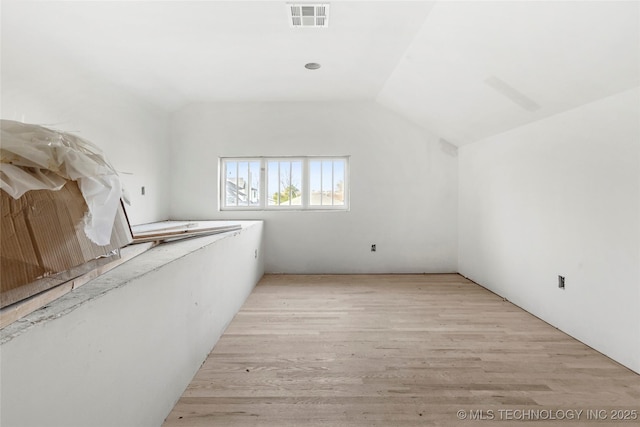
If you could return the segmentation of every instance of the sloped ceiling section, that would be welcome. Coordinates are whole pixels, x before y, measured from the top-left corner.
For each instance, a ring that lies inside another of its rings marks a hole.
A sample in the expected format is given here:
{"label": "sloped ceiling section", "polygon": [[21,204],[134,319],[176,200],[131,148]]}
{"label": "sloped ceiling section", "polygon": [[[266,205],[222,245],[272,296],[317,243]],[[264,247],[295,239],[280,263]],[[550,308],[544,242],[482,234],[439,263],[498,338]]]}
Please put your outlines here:
{"label": "sloped ceiling section", "polygon": [[[102,76],[160,107],[171,111],[193,102],[264,102],[287,101],[374,100],[425,20],[434,2],[396,1],[330,1],[329,28],[292,28],[289,24],[287,3],[309,3],[294,1],[56,1],[2,0],[2,44],[3,69],[18,77],[45,73],[46,61],[64,60],[76,64],[79,69]],[[322,69],[310,71],[303,67],[308,62],[321,63]]]}
{"label": "sloped ceiling section", "polygon": [[[640,85],[640,1],[554,1],[550,0],[466,1],[365,1],[330,0],[329,28],[290,28],[286,3],[306,3],[302,0],[222,1],[64,1],[2,0],[2,91],[17,87],[73,89],[73,77],[54,72],[58,69],[71,69],[112,82],[157,107],[171,112],[193,102],[375,101],[460,146]],[[321,69],[310,71],[303,67],[308,62],[321,63]]]}
{"label": "sloped ceiling section", "polygon": [[481,1],[444,1],[437,3],[377,98],[378,102],[400,113],[458,146],[466,144],[640,85],[640,3],[633,1]]}

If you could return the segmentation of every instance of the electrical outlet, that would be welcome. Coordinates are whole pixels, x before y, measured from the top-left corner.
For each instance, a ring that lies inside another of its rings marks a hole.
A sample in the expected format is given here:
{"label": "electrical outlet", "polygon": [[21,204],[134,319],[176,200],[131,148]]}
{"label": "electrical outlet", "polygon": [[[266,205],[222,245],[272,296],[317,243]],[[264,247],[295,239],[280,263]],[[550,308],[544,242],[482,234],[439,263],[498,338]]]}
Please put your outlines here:
{"label": "electrical outlet", "polygon": [[558,286],[559,288],[564,290],[565,288],[565,277],[559,275],[558,278]]}
{"label": "electrical outlet", "polygon": [[372,244],[371,247],[371,252],[376,252],[376,244]]}
{"label": "electrical outlet", "polygon": [[144,196],[145,194],[145,186],[142,186],[141,189],[141,195]]}
{"label": "electrical outlet", "polygon": [[255,258],[257,259],[258,255],[258,250],[256,249],[255,248],[254,257]]}

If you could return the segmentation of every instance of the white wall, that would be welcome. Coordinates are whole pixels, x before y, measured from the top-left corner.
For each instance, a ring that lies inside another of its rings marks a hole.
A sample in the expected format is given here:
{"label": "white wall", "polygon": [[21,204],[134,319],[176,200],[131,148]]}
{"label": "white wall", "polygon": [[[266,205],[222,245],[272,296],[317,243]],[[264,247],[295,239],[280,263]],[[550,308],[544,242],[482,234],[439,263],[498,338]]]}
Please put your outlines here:
{"label": "white wall", "polygon": [[[460,149],[459,238],[459,269],[461,273],[596,349],[640,373],[640,113],[640,90],[636,88],[464,147]],[[566,276],[566,290],[560,290],[557,285],[557,275]]]}
{"label": "white wall", "polygon": [[[167,219],[169,198],[168,191],[169,177],[168,173],[169,157],[167,114],[142,102],[124,90],[83,69],[80,65],[71,63],[53,54],[49,57],[31,56],[27,48],[17,52],[2,45],[1,105],[0,116],[6,119],[41,125],[73,133],[92,142],[103,150],[109,160],[120,174],[122,180],[131,197],[132,205],[126,208],[132,225]],[[145,196],[141,196],[141,186],[145,186]]]}
{"label": "white wall", "polygon": [[[175,113],[172,118],[172,202],[170,213],[171,219],[265,219],[265,268],[267,272],[306,273],[455,272],[457,265],[457,158],[455,152],[413,124],[375,103],[353,103],[194,104]],[[351,210],[347,212],[218,212],[218,157],[223,156],[266,156],[271,155],[351,155]],[[378,252],[370,253],[370,245],[376,243]]]}
{"label": "white wall", "polygon": [[66,295],[46,308],[36,312],[2,330],[0,424],[4,427],[127,427],[160,426],[206,358],[212,348],[263,274],[262,245],[262,223],[244,224],[242,231],[166,244],[154,248]]}

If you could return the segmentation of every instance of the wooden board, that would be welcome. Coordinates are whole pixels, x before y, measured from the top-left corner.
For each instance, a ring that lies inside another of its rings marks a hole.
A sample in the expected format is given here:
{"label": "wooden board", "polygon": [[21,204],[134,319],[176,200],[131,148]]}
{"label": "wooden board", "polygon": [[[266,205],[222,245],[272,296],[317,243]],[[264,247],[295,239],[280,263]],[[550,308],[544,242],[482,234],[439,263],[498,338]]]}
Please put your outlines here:
{"label": "wooden board", "polygon": [[226,221],[165,221],[135,226],[132,227],[134,243],[154,241],[162,241],[223,233],[241,230],[242,226],[239,224]]}
{"label": "wooden board", "polygon": [[29,314],[50,303],[56,299],[77,288],[131,259],[145,252],[157,244],[151,242],[128,246],[120,250],[120,258],[112,260],[105,264],[91,262],[86,264],[94,267],[80,275],[62,283],[52,288],[19,302],[4,308],[0,310],[0,329]]}

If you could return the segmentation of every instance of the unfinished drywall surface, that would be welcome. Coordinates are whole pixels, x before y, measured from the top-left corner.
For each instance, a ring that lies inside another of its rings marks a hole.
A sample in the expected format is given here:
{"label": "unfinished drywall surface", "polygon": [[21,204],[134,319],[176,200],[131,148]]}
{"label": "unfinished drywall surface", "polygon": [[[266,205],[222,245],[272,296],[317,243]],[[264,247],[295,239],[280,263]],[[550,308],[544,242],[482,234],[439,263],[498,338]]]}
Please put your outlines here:
{"label": "unfinished drywall surface", "polygon": [[[363,102],[335,103],[198,104],[189,106],[173,114],[171,131],[172,187],[171,216],[175,218],[204,219],[265,219],[265,266],[266,272],[309,273],[455,272],[457,264],[457,159],[455,150],[399,116],[373,103]],[[222,156],[293,156],[297,155],[350,155],[351,208],[349,212],[278,211],[232,212],[218,210],[218,158]],[[370,252],[371,244],[377,244],[377,252]]]}
{"label": "unfinished drywall surface", "polygon": [[[131,205],[126,208],[132,225],[167,219],[169,174],[167,114],[143,103],[122,89],[88,71],[83,65],[75,64],[53,51],[49,57],[29,55],[28,40],[23,43],[3,45],[2,55],[1,96],[1,118],[41,125],[72,133],[90,141],[101,148],[118,173],[131,199]],[[11,36],[9,31],[3,28],[3,37]],[[144,185],[146,191],[143,197],[141,189]]]}
{"label": "unfinished drywall surface", "polygon": [[32,313],[23,321],[13,324],[2,330],[1,351],[2,385],[0,423],[3,427],[73,427],[160,426],[214,345],[263,274],[262,246],[262,222],[244,223],[241,231],[192,239],[162,245],[143,254],[52,303],[49,308]]}
{"label": "unfinished drywall surface", "polygon": [[[640,368],[640,123],[640,89],[636,88],[482,141],[460,149],[459,268],[461,273],[637,372]],[[566,278],[564,291],[558,287],[558,275]]]}

